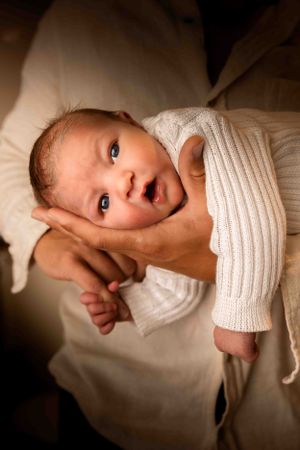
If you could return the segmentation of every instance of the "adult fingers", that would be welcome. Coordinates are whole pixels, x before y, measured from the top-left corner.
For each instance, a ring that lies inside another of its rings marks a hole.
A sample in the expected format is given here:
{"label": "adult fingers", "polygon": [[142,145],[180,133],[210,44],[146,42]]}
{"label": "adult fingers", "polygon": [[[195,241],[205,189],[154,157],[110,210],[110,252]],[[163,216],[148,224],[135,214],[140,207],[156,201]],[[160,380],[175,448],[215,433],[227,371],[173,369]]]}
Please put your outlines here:
{"label": "adult fingers", "polygon": [[99,295],[100,294],[104,301],[110,301],[114,297],[107,289],[106,285],[98,275],[91,268],[86,262],[86,261],[80,258],[74,257],[70,265],[70,274],[69,279],[77,284],[85,291]]}
{"label": "adult fingers", "polygon": [[[112,260],[121,268],[126,277],[127,278],[135,274],[135,273],[137,269],[137,264],[135,260],[125,255],[119,253],[113,252],[107,252],[107,253]],[[118,278],[116,277],[110,276],[110,279],[114,278]]]}
{"label": "adult fingers", "polygon": [[[182,213],[186,220],[188,219],[187,227],[188,226],[194,227],[194,230],[198,230],[194,234],[194,240],[197,235],[201,240],[202,244],[208,251],[209,243],[209,237],[213,226],[212,219],[207,210],[207,204],[205,184],[205,170],[203,156],[204,139],[200,136],[193,136],[188,139],[184,145],[180,155],[179,168],[181,179],[188,197],[188,201],[178,214]],[[211,255],[207,254],[212,263]],[[200,252],[200,246],[197,251]]]}
{"label": "adult fingers", "polygon": [[118,301],[117,299],[118,309],[118,320],[121,321],[125,321],[129,319],[130,317],[130,311],[127,305],[120,299]]}
{"label": "adult fingers", "polygon": [[202,186],[205,181],[205,174],[203,158],[203,151],[204,141],[202,137],[197,135],[189,138],[184,144],[180,154],[179,163],[179,171],[182,183],[187,194],[189,198],[194,197],[189,194],[195,193],[198,200],[199,194],[199,187]]}
{"label": "adult fingers", "polygon": [[33,210],[32,215],[33,218],[44,222],[51,227],[63,232],[77,240],[84,242],[94,248],[112,251],[122,253],[134,257],[138,251],[142,251],[143,247],[143,234],[138,230],[114,230],[100,227],[76,215],[59,208],[53,208],[49,209],[42,207],[38,207]]}
{"label": "adult fingers", "polygon": [[67,231],[67,229],[60,225],[59,221],[51,219],[51,218],[48,213],[49,209],[43,206],[38,206],[33,209],[31,213],[31,217],[36,220],[43,222],[48,225],[51,229],[58,231],[62,233],[66,236],[66,235],[73,238],[75,240],[82,242],[82,239],[81,239],[74,234],[71,234],[73,233]]}
{"label": "adult fingers", "polygon": [[129,276],[133,273],[135,269],[135,265],[134,261],[126,257],[121,258],[116,258],[112,259],[111,255],[104,251],[98,250],[84,244],[78,244],[80,247],[80,253],[82,257],[95,273],[99,275],[102,279],[108,283],[113,280],[117,280],[120,282],[124,281]]}

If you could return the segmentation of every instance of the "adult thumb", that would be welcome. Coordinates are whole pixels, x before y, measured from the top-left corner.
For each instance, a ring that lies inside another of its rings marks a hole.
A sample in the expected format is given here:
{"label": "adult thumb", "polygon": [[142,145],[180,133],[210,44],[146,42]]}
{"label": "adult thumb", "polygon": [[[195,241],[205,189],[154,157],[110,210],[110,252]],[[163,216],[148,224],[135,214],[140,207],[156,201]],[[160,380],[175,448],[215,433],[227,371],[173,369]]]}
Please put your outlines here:
{"label": "adult thumb", "polygon": [[123,301],[124,300],[119,299],[118,304],[118,310],[119,320],[122,321],[126,321],[129,319],[130,315],[130,311],[128,307]]}
{"label": "adult thumb", "polygon": [[200,136],[196,135],[190,137],[184,144],[181,151],[179,159],[179,172],[182,183],[187,193],[191,190],[203,183],[205,179],[205,172],[203,159],[203,155],[204,139]]}

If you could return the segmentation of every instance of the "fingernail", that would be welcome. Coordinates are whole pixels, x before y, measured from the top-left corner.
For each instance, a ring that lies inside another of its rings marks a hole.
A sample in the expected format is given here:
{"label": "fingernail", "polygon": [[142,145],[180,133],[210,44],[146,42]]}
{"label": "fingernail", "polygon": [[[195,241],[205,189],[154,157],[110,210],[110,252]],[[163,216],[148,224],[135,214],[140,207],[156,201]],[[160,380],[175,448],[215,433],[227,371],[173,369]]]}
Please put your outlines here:
{"label": "fingernail", "polygon": [[33,219],[40,220],[44,220],[46,218],[46,214],[44,212],[34,210],[31,212],[31,216]]}
{"label": "fingernail", "polygon": [[37,220],[41,220],[41,215],[39,213],[33,212],[32,211],[31,216],[32,218]]}
{"label": "fingernail", "polygon": [[202,157],[204,142],[203,140],[201,143],[200,143],[192,149],[192,153],[195,159],[198,159]]}
{"label": "fingernail", "polygon": [[120,304],[120,312],[123,318],[123,319],[127,319],[129,316],[129,311],[127,307],[121,303]]}
{"label": "fingernail", "polygon": [[53,221],[58,223],[62,225],[63,225],[63,221],[61,220],[59,220],[61,219],[54,214],[56,213],[52,213],[51,210],[48,210],[48,214],[47,215],[49,219],[53,220]]}
{"label": "fingernail", "polygon": [[111,282],[108,285],[108,290],[113,293],[117,292],[119,288],[119,282],[115,280]]}

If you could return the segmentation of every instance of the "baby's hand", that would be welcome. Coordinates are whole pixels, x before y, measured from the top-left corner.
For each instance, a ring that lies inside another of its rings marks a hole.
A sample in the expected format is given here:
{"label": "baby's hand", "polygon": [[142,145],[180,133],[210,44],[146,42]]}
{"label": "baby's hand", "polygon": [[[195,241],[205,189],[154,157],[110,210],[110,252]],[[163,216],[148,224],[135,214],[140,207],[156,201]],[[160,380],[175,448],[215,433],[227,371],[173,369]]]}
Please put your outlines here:
{"label": "baby's hand", "polygon": [[112,281],[107,287],[107,291],[97,295],[92,293],[84,292],[80,297],[81,303],[85,305],[93,323],[97,326],[101,334],[105,335],[110,333],[113,329],[116,322],[132,320],[129,309],[117,293],[120,284],[116,281]]}
{"label": "baby's hand", "polygon": [[246,362],[251,363],[255,361],[259,355],[259,351],[257,345],[255,341],[256,333],[252,332],[237,332],[230,330],[224,329],[216,326],[214,330],[214,337],[215,345],[219,351],[231,354],[232,355],[237,356]]}

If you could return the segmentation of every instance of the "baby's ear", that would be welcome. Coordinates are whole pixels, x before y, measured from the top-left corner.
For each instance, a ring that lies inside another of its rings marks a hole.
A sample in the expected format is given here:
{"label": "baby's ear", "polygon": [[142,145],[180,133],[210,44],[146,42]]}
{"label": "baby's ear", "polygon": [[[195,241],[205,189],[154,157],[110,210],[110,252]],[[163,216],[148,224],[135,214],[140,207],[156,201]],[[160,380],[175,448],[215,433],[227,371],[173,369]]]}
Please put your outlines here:
{"label": "baby's ear", "polygon": [[125,122],[130,123],[130,124],[141,128],[141,125],[133,119],[129,113],[125,111],[115,111],[114,114],[121,120]]}

